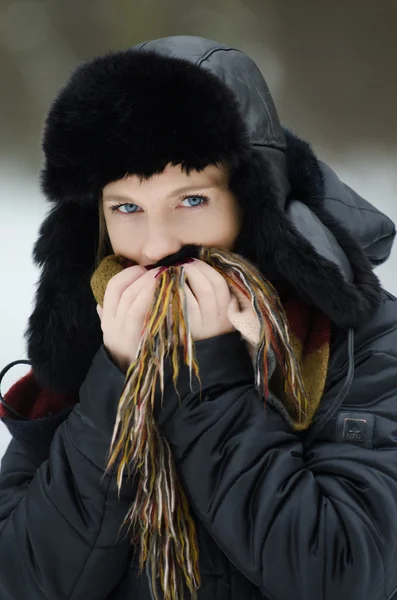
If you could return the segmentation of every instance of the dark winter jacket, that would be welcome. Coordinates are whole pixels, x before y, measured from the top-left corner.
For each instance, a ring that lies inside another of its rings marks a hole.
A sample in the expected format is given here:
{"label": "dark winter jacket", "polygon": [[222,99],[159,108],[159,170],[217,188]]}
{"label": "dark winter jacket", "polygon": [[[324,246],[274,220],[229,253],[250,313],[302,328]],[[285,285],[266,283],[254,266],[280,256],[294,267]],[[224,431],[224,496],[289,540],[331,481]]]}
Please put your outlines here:
{"label": "dark winter jacket", "polygon": [[[334,327],[329,370],[323,399],[310,429],[298,435],[287,422],[276,397],[265,405],[255,389],[251,361],[237,332],[196,343],[204,401],[189,391],[188,379],[179,380],[180,406],[167,374],[163,410],[156,411],[160,429],[171,445],[179,477],[183,481],[197,526],[202,583],[198,600],[389,600],[397,590],[397,301],[382,289],[379,302],[371,317],[354,330]],[[77,405],[37,420],[23,421],[8,415],[2,419],[14,436],[0,466],[0,600],[150,600],[146,577],[138,577],[137,560],[129,540],[120,528],[136,492],[133,482],[126,479],[119,499],[113,473],[102,478],[124,377],[110,359],[104,347],[99,345],[80,391]],[[311,159],[325,180],[317,200],[333,218],[342,224],[373,266],[385,262],[396,231],[391,221],[338,180],[333,171]],[[361,265],[357,251],[350,251],[345,235],[345,255],[325,226],[323,237],[314,235],[314,213],[291,203],[289,217],[317,249],[322,244],[324,255],[335,262],[348,280],[364,285],[370,276]],[[343,304],[332,308],[343,320]],[[325,296],[320,283],[316,296]],[[66,361],[57,367],[65,374]],[[27,405],[36,399],[25,398]]]}

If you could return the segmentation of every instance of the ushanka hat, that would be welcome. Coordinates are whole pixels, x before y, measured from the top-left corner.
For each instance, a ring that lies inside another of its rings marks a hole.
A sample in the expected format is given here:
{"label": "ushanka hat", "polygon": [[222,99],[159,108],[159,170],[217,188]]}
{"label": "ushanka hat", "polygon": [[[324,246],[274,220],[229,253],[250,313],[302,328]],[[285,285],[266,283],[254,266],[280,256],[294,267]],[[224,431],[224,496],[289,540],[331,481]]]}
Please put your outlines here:
{"label": "ushanka hat", "polygon": [[102,341],[102,334],[89,281],[95,268],[99,237],[99,202],[104,185],[128,175],[147,177],[162,171],[167,164],[181,165],[184,170],[200,170],[211,164],[225,163],[230,169],[230,187],[243,208],[243,226],[235,250],[252,262],[270,279],[280,278],[291,284],[302,299],[318,308],[340,327],[356,327],[366,320],[378,303],[379,287],[368,258],[349,233],[325,208],[323,175],[317,160],[306,143],[296,138],[281,126],[266,83],[254,62],[240,51],[205,39],[181,36],[162,39],[90,60],[76,69],[53,103],[46,121],[43,139],[45,161],[42,171],[42,188],[52,207],[41,227],[34,251],[34,260],[42,269],[33,310],[27,329],[28,354],[36,378],[42,386],[60,392],[70,392],[78,390]]}

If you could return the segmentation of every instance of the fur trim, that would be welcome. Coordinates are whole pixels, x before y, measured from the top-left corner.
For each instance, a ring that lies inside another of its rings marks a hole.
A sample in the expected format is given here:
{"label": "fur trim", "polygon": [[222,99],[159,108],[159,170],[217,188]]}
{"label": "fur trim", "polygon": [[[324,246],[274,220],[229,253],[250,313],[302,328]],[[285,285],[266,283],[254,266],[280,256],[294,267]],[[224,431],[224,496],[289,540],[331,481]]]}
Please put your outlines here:
{"label": "fur trim", "polygon": [[275,272],[290,284],[306,302],[320,308],[339,328],[358,327],[367,321],[380,303],[380,284],[372,269],[369,259],[343,226],[329,215],[322,206],[323,182],[318,163],[308,144],[287,134],[287,165],[291,186],[290,198],[297,198],[307,205],[333,234],[349,260],[354,276],[353,283],[346,282],[338,266],[325,258],[300,234],[281,209],[275,199],[277,195],[277,185],[272,171],[258,150],[253,151],[249,160],[235,172],[232,182],[232,190],[244,205],[244,224],[236,249],[257,265],[264,274],[273,280]]}
{"label": "fur trim", "polygon": [[[313,302],[332,318],[335,323],[341,327],[358,327],[368,321],[381,302],[381,286],[378,278],[374,273],[369,257],[355,240],[349,231],[348,226],[335,219],[328,213],[323,204],[324,192],[324,179],[317,159],[310,145],[293,134],[290,130],[285,130],[287,145],[287,166],[293,191],[293,197],[302,201],[320,220],[332,233],[345,254],[353,271],[354,279],[352,284],[346,284],[339,272],[334,274],[330,279],[329,285],[331,296],[328,301],[322,298],[326,293],[319,285],[319,293],[313,296]],[[329,303],[334,306],[333,317],[330,310],[325,310]]]}
{"label": "fur trim", "polygon": [[232,165],[249,150],[248,134],[232,91],[213,74],[183,59],[166,57],[152,52],[142,52],[132,49],[97,58],[79,67],[55,100],[47,118],[43,138],[45,162],[41,177],[43,192],[54,202],[76,202],[82,206],[95,207],[104,186],[129,174],[139,175],[145,178],[163,171],[167,164],[181,165],[185,171],[199,170],[222,161]]}
{"label": "fur trim", "polygon": [[288,173],[290,180],[293,184],[293,197],[304,202],[306,205],[310,201],[311,205],[315,204],[320,205],[324,197],[324,179],[316,157],[309,143],[301,139],[293,133],[290,129],[284,128],[284,133],[286,141],[286,157]]}
{"label": "fur trim", "polygon": [[42,268],[35,299],[35,307],[30,317],[26,334],[29,358],[36,377],[40,384],[57,392],[77,391],[85,377],[95,354],[102,342],[102,334],[96,309],[96,303],[90,288],[90,278],[94,269],[99,229],[98,211],[84,209],[76,205],[66,204],[53,209],[42,224],[34,250],[33,257],[36,264]]}

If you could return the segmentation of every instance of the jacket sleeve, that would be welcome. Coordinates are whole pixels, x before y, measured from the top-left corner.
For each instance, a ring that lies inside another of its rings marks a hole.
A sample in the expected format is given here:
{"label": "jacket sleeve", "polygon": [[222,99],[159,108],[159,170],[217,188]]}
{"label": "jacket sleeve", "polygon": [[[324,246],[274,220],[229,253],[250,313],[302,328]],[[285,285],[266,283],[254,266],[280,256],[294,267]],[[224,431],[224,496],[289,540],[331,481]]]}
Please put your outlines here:
{"label": "jacket sleeve", "polygon": [[54,600],[105,600],[127,570],[131,547],[129,539],[118,533],[134,496],[132,482],[124,483],[119,500],[114,475],[103,476],[119,399],[125,376],[115,367],[102,346],[95,357],[85,381],[80,390],[80,401],[56,431],[45,460],[30,446],[13,438],[1,463],[0,488],[0,599],[5,600]]}
{"label": "jacket sleeve", "polygon": [[[195,513],[234,566],[272,600],[338,600],[343,597],[352,600],[383,600],[391,597],[397,585],[397,356],[375,352],[359,358],[348,402],[368,402],[367,410],[376,416],[378,431],[374,449],[323,439],[305,450],[299,436],[270,403],[265,404],[253,386],[253,369],[246,350],[238,335],[233,333],[196,343],[202,390],[201,401],[196,387],[191,393],[186,373],[179,379],[180,407],[173,393],[171,378],[167,378],[163,407],[157,415],[161,429],[171,445],[177,469]],[[335,389],[327,392],[335,398]],[[370,384],[373,377],[379,384]]]}

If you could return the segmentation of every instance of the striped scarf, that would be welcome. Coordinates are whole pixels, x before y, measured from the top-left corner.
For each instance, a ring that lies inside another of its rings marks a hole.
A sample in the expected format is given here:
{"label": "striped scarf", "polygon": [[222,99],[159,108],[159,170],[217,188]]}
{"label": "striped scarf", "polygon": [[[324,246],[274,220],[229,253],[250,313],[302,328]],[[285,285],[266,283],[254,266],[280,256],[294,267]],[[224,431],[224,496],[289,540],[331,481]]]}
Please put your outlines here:
{"label": "striped scarf", "polygon": [[[106,467],[105,475],[117,464],[117,486],[120,494],[124,474],[139,473],[139,482],[136,497],[126,516],[123,524],[133,531],[132,542],[140,545],[140,571],[145,569],[153,598],[159,600],[158,579],[164,600],[182,600],[184,583],[195,599],[200,585],[199,554],[194,522],[190,514],[188,502],[177,476],[170,447],[167,441],[161,434],[153,415],[157,386],[160,385],[162,403],[165,361],[170,361],[173,371],[173,380],[176,391],[182,349],[183,368],[189,368],[191,386],[194,378],[200,383],[199,367],[195,355],[195,349],[189,326],[185,289],[186,283],[183,265],[160,268],[152,304],[147,314],[136,358],[128,368],[120,400]],[[240,256],[218,248],[201,248],[199,258],[219,272],[227,281],[232,297],[248,304],[257,318],[258,332],[252,357],[254,366],[255,385],[265,402],[269,395],[269,381],[288,411],[295,429],[302,430],[309,426],[323,393],[329,358],[330,322],[324,316],[294,297],[288,299],[282,304],[276,289],[260,273],[254,266]],[[97,302],[102,306],[107,283],[116,274],[127,266],[126,260],[119,256],[111,255],[102,260],[91,278],[91,287]]]}

